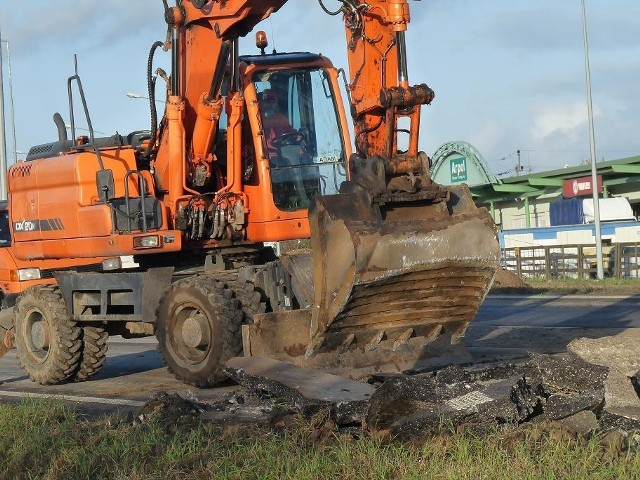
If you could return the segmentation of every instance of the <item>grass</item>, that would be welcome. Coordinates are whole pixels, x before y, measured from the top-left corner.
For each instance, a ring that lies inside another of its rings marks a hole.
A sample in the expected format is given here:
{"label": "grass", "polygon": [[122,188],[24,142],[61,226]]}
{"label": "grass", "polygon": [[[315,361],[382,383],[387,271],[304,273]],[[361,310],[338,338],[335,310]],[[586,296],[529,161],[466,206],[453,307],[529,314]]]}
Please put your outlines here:
{"label": "grass", "polygon": [[597,436],[587,441],[559,429],[540,426],[497,430],[485,438],[468,433],[445,432],[441,435],[409,444],[363,435],[358,438],[336,432],[330,425],[306,422],[295,418],[279,429],[257,426],[224,428],[210,424],[179,428],[158,424],[135,424],[112,417],[84,418],[63,403],[38,400],[24,400],[20,405],[0,405],[0,478],[33,479],[162,479],[171,478],[194,479],[208,478],[277,479],[489,479],[580,478],[607,479],[640,478],[640,454]]}
{"label": "grass", "polygon": [[604,295],[640,295],[640,279],[632,279],[604,278],[603,280],[562,278],[548,280],[541,278],[524,278],[523,280],[526,286],[521,288],[509,286],[494,285],[493,293],[518,293],[561,294],[587,294],[592,293]]}
{"label": "grass", "polygon": [[549,280],[528,278],[524,281],[529,287],[542,290],[557,290],[574,291],[578,293],[585,293],[598,292],[626,294],[640,294],[640,279],[631,279],[605,278],[601,280],[583,279],[572,279],[570,278]]}

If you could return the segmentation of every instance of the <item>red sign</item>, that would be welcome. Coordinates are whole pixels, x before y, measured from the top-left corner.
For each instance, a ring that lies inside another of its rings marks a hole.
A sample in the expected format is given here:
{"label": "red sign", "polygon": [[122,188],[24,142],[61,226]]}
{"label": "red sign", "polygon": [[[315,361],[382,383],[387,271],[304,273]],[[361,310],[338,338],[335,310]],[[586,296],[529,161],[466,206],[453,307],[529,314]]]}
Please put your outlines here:
{"label": "red sign", "polygon": [[[565,180],[563,182],[563,197],[568,198],[579,196],[592,195],[593,191],[592,184],[592,176],[583,177]],[[603,191],[603,182],[602,175],[597,175],[597,190],[599,194]]]}

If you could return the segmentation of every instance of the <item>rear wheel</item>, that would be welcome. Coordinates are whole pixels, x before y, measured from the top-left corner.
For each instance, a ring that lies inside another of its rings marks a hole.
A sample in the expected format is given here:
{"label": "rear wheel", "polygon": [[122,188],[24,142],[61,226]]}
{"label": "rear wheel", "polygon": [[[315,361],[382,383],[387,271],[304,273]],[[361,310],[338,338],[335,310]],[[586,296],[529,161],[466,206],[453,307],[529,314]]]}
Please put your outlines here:
{"label": "rear wheel", "polygon": [[210,387],[228,378],[222,371],[222,367],[225,361],[241,353],[242,349],[241,325],[243,314],[240,303],[233,295],[233,291],[228,288],[226,283],[205,277],[193,277],[176,282],[170,286],[160,303],[157,312],[156,334],[164,361],[171,372],[181,381],[200,387]]}
{"label": "rear wheel", "polygon": [[102,328],[94,326],[82,326],[82,352],[81,359],[77,372],[72,376],[73,380],[78,382],[87,380],[99,372],[105,362],[108,348],[107,344],[108,334],[106,330]]}
{"label": "rear wheel", "polygon": [[62,295],[57,287],[37,286],[30,288],[21,294],[16,304],[14,314],[17,356],[20,365],[34,382],[45,385],[57,384],[69,378],[78,368],[82,350],[81,329],[68,315]]}

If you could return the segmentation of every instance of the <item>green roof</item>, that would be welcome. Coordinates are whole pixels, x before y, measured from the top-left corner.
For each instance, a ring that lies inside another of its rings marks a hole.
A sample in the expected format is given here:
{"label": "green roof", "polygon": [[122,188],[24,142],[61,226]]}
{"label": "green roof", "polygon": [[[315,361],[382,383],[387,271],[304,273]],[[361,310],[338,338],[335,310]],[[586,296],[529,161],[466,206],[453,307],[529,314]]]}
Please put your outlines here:
{"label": "green roof", "polygon": [[[508,201],[516,198],[531,197],[562,192],[562,184],[564,180],[591,175],[591,164],[586,164],[577,166],[504,178],[494,183],[470,187],[477,200],[482,203]],[[596,163],[597,173],[603,177],[603,185],[607,187],[633,183],[640,183],[640,155],[626,158]]]}

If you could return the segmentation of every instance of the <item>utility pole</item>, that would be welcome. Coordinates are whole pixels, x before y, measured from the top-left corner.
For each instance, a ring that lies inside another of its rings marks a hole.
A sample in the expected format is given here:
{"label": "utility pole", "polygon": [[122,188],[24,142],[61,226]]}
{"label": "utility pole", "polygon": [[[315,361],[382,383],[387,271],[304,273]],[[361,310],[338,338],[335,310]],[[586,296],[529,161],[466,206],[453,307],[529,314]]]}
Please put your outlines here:
{"label": "utility pole", "polygon": [[602,242],[601,235],[601,229],[599,205],[599,197],[597,177],[595,142],[592,100],[589,59],[587,26],[585,0],[581,0],[582,4],[582,20],[585,63],[585,72],[587,91],[587,98],[591,162],[592,192],[592,196],[594,206],[595,234],[597,265],[597,278],[600,280],[604,279]]}
{"label": "utility pole", "polygon": [[4,79],[3,72],[2,38],[0,30],[0,200],[7,200],[7,155],[5,131],[4,91],[3,84]]}
{"label": "utility pole", "polygon": [[0,40],[0,48],[2,43],[6,44],[7,66],[7,76],[9,84],[9,92],[11,115],[12,140],[14,159],[14,164],[18,163],[18,159],[17,156],[18,152],[16,136],[15,111],[14,98],[12,76],[11,63],[10,46],[9,41],[5,40]]}

